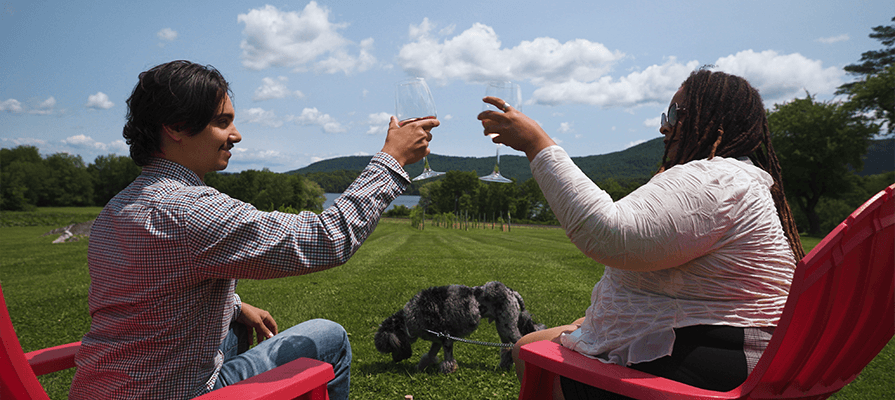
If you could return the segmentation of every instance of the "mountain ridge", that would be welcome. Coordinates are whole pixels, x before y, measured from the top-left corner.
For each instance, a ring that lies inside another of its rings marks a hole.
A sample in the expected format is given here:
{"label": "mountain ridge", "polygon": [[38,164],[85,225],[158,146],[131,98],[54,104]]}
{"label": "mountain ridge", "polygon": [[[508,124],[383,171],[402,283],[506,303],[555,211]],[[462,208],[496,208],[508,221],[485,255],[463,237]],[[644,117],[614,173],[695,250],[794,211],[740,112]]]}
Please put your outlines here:
{"label": "mountain ridge", "polygon": [[[657,170],[664,151],[663,137],[659,137],[620,151],[599,155],[571,157],[577,166],[595,182],[611,178],[618,181],[647,178]],[[862,176],[873,175],[895,170],[895,139],[872,140],[864,159],[864,169],[857,174]],[[481,176],[489,174],[494,168],[495,157],[465,157],[430,154],[428,158],[432,168],[438,171],[473,171]],[[302,168],[286,172],[286,174],[296,174],[329,173],[339,171],[359,171],[366,167],[372,156],[347,156],[319,161]],[[503,175],[521,182],[532,177],[526,156],[511,154],[500,155],[500,170]],[[422,170],[422,161],[404,167],[410,176],[417,176]]]}

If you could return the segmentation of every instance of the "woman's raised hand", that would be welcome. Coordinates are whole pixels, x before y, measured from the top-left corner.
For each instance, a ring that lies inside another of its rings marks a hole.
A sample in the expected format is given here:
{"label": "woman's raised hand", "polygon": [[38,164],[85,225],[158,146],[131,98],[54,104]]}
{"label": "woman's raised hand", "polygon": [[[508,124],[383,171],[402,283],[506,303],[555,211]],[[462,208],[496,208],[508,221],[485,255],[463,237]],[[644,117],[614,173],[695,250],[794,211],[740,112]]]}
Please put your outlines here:
{"label": "woman's raised hand", "polygon": [[499,98],[489,96],[482,100],[504,111],[483,111],[477,117],[482,123],[485,136],[491,136],[494,143],[500,143],[525,153],[530,161],[543,149],[556,144],[537,123]]}

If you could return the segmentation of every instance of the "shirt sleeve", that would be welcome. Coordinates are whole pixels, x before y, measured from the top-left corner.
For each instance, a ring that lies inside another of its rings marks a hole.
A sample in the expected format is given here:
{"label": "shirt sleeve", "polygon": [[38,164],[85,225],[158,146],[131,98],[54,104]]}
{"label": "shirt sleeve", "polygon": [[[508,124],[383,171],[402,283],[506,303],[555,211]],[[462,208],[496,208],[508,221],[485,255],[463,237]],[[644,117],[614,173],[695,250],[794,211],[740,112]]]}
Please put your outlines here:
{"label": "shirt sleeve", "polygon": [[240,296],[236,293],[232,293],[231,300],[231,307],[233,311],[231,322],[235,322],[241,313],[241,309],[242,305]]}
{"label": "shirt sleeve", "polygon": [[200,278],[234,278],[263,279],[310,273],[344,264],[359,248],[376,226],[382,213],[393,200],[405,191],[410,182],[409,177],[397,161],[385,153],[377,153],[362,173],[336,201],[331,207],[319,214],[307,211],[296,214],[259,211],[252,206],[206,187],[196,198],[187,216],[189,246],[194,254],[192,270],[198,273]]}
{"label": "shirt sleeve", "polygon": [[735,205],[737,194],[743,190],[728,179],[718,179],[709,167],[703,170],[697,165],[667,170],[616,203],[574,164],[566,152],[558,146],[551,146],[541,151],[531,163],[532,172],[551,208],[571,240],[582,252],[605,265],[622,269],[644,271],[665,269],[681,265],[710,251],[730,225],[729,212]]}

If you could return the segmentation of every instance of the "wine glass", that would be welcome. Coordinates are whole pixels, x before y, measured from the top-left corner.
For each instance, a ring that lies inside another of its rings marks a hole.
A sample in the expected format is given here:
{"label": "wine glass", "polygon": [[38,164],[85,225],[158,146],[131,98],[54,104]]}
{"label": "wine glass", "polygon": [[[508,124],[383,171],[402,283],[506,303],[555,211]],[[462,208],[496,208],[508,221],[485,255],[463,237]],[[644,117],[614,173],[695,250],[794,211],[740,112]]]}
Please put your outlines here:
{"label": "wine glass", "polygon": [[[396,84],[396,116],[399,122],[399,126],[422,119],[432,119],[436,118],[436,111],[433,97],[424,79],[422,78],[410,78]],[[433,171],[430,167],[426,157],[422,158],[424,163],[423,172],[418,176],[412,179],[414,181],[422,180],[442,175],[445,173]]]}
{"label": "wine glass", "polygon": [[[514,108],[519,109],[521,104],[521,90],[518,84],[508,81],[494,81],[488,83],[486,89],[486,96],[498,97]],[[494,170],[490,174],[478,178],[484,181],[502,183],[512,183],[512,180],[502,176],[499,169],[500,147],[503,145],[498,143],[496,149],[496,160]],[[483,111],[491,110],[503,112],[505,110],[499,109],[489,103],[484,103]],[[493,138],[496,134],[488,135]]]}

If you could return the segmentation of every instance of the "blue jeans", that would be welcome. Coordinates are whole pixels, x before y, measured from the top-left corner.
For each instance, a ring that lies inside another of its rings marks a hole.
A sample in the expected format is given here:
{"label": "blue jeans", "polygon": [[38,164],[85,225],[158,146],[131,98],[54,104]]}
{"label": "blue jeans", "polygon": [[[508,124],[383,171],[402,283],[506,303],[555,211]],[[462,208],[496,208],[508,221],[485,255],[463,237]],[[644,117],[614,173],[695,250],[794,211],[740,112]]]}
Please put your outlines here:
{"label": "blue jeans", "polygon": [[327,384],[330,400],[348,400],[350,381],[350,367],[352,356],[350,344],[346,332],[342,326],[332,321],[321,319],[315,319],[300,323],[284,331],[246,351],[249,340],[247,330],[241,324],[233,324],[227,337],[221,345],[221,349],[224,354],[224,362],[214,388],[218,389],[262,373],[302,357],[310,358],[333,364],[335,378]]}

